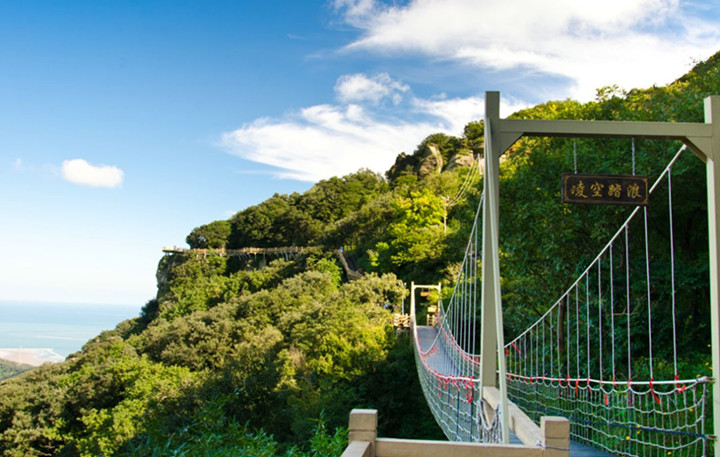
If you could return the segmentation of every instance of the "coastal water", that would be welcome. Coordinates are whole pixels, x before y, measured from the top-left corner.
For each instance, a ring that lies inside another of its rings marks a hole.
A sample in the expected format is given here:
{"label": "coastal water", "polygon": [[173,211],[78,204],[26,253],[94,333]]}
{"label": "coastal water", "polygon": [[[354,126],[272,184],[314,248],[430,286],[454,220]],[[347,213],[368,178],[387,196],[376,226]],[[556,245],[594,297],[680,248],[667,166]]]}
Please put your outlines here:
{"label": "coastal water", "polygon": [[0,302],[0,348],[49,348],[64,357],[79,350],[90,339],[98,335],[101,331],[112,329],[120,322],[139,315],[141,306],[72,304],[29,303]]}

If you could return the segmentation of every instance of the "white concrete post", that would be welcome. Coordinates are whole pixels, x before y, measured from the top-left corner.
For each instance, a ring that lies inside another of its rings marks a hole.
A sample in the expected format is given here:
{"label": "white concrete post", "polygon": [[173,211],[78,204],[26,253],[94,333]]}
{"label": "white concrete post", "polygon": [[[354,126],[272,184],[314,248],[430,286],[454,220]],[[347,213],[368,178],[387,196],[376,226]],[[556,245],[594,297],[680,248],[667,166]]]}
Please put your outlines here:
{"label": "white concrete post", "polygon": [[415,285],[413,280],[411,283],[410,310],[410,312],[411,320],[417,323],[415,317],[416,312],[415,303]]}
{"label": "white concrete post", "polygon": [[717,207],[720,202],[720,96],[712,96],[705,99],[705,122],[712,125],[712,134],[709,149],[704,151],[707,156],[706,166],[708,203],[709,259],[711,328],[712,374],[715,381],[712,386],[714,434],[716,438],[713,444],[715,455],[720,455],[720,405],[720,250],[720,212]]}
{"label": "white concrete post", "polygon": [[504,339],[499,262],[499,159],[502,152],[498,132],[500,123],[499,110],[499,92],[485,92],[485,122],[484,129],[485,155],[483,225],[483,244],[481,312],[482,323],[481,346],[481,386],[495,387],[496,368],[501,398],[500,406],[503,443],[509,444],[509,423],[504,346]]}
{"label": "white concrete post", "polygon": [[482,217],[482,270],[481,299],[481,364],[480,379],[482,387],[496,387],[497,361],[494,355],[497,350],[496,344],[495,321],[495,303],[494,288],[489,286],[493,283],[493,269],[487,267],[492,265],[491,257],[494,252],[491,230],[490,206],[497,203],[492,190],[491,181],[498,178],[499,160],[494,159],[497,155],[490,138],[492,134],[491,124],[499,119],[499,92],[486,92],[485,96],[484,157],[484,171],[483,180],[484,202]]}
{"label": "white concrete post", "polygon": [[348,436],[349,445],[342,457],[375,457],[375,444],[377,437],[377,410],[371,409],[353,409],[350,414]]}
{"label": "white concrete post", "polygon": [[563,417],[546,416],[541,418],[541,427],[542,444],[545,449],[544,457],[569,457],[570,435],[570,425],[568,419]]}

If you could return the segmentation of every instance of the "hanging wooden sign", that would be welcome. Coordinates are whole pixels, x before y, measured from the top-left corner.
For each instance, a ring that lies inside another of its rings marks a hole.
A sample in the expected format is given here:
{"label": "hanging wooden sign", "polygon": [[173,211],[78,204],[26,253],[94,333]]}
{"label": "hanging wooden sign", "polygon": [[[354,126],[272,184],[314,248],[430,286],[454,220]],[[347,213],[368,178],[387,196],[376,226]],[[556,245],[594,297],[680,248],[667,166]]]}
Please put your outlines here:
{"label": "hanging wooden sign", "polygon": [[645,206],[649,204],[648,176],[618,175],[580,174],[564,173],[562,177],[562,203],[583,204]]}

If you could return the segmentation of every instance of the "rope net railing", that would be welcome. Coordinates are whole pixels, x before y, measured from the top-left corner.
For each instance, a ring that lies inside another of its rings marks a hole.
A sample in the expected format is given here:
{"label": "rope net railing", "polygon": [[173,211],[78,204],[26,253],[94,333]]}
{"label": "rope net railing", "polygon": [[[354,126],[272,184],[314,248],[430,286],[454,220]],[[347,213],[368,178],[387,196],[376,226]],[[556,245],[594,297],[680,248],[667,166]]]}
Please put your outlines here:
{"label": "rope net railing", "polygon": [[499,425],[500,414],[497,410],[489,423],[485,417],[479,377],[480,369],[476,332],[479,306],[476,299],[479,295],[481,267],[480,230],[479,216],[485,199],[481,196],[464,257],[451,298],[446,307],[440,299],[436,327],[416,326],[415,317],[412,315],[416,361],[420,382],[427,402],[433,414],[444,433],[451,441],[478,442],[500,442],[502,438]]}
{"label": "rope net railing", "polygon": [[[706,414],[710,405],[707,377],[683,377],[679,371],[678,346],[676,303],[679,289],[677,279],[673,216],[672,169],[685,149],[683,145],[653,185],[649,193],[663,209],[658,212],[664,219],[652,216],[652,224],[666,224],[662,232],[668,235],[651,237],[653,231],[649,230],[649,207],[636,207],[603,249],[546,313],[532,326],[505,346],[509,398],[535,420],[544,415],[565,415],[571,422],[571,438],[623,456],[706,456],[710,447]],[[662,261],[654,259],[650,252],[665,249]]]}

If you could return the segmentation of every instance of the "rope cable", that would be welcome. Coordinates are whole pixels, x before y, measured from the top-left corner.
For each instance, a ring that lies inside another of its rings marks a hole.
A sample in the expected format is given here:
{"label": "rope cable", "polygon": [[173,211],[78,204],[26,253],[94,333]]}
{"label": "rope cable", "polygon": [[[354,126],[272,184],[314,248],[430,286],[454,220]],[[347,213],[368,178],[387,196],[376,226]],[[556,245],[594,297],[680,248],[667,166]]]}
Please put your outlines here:
{"label": "rope cable", "polygon": [[571,346],[570,337],[570,295],[568,292],[566,295],[566,326],[567,330],[566,335],[567,335],[565,343],[566,349],[566,374],[569,379],[570,372],[570,344]]}
{"label": "rope cable", "polygon": [[590,279],[588,274],[585,278],[586,286],[586,323],[587,331],[586,335],[587,363],[587,376],[588,380],[591,376],[590,367],[590,317]]}
{"label": "rope cable", "polygon": [[580,322],[579,315],[579,304],[578,287],[576,284],[575,288],[576,308],[576,369],[576,377],[579,377],[580,371],[580,342],[579,320]]}
{"label": "rope cable", "polygon": [[612,369],[612,374],[613,382],[616,378],[615,355],[615,342],[614,301],[614,274],[613,253],[613,249],[611,245],[609,252],[610,270],[609,272],[610,276],[610,306],[611,328],[611,347],[612,351],[611,355]]}
{"label": "rope cable", "polygon": [[649,249],[648,240],[648,216],[647,207],[644,207],[644,221],[645,243],[645,252],[646,274],[647,296],[648,322],[648,339],[650,379],[652,381],[654,377],[653,370],[653,355],[652,332],[652,317],[651,294],[650,271]]}
{"label": "rope cable", "polygon": [[627,335],[627,355],[628,371],[627,376],[628,380],[632,380],[632,370],[631,347],[631,326],[630,322],[631,310],[631,300],[630,277],[629,248],[629,229],[627,225],[624,227],[625,235],[626,280],[626,313]]}
{"label": "rope cable", "polygon": [[600,360],[600,374],[599,378],[602,379],[603,370],[602,367],[602,335],[603,331],[602,324],[602,257],[598,261],[598,337],[600,353],[599,362]]}
{"label": "rope cable", "polygon": [[573,139],[573,149],[574,169],[574,173],[576,174],[578,173],[577,158],[577,140],[575,139]]}
{"label": "rope cable", "polygon": [[671,294],[672,316],[673,346],[673,361],[674,373],[676,377],[678,376],[677,363],[677,344],[676,321],[676,299],[675,276],[675,259],[674,238],[673,215],[672,181],[672,169],[670,168],[667,173],[668,187],[668,203],[669,225],[670,250],[671,268]]}

